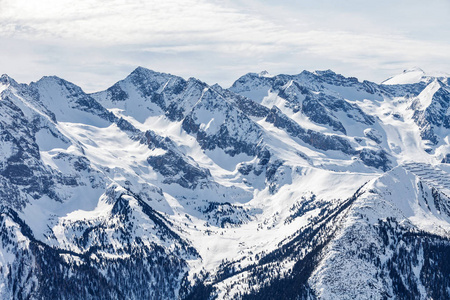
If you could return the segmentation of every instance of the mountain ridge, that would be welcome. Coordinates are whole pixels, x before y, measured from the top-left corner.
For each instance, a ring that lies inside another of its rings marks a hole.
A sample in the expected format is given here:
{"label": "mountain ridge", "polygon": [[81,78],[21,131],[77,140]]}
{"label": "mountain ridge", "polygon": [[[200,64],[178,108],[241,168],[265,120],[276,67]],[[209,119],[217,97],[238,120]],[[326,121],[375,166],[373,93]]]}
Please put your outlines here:
{"label": "mountain ridge", "polygon": [[[450,245],[449,166],[445,163],[450,155],[449,94],[448,77],[426,78],[415,83],[397,84],[378,84],[340,75],[330,70],[277,75],[249,73],[239,78],[229,89],[138,67],[128,76],[104,91],[87,94],[80,87],[52,75],[30,84],[19,84],[5,74],[0,77],[0,127],[1,131],[0,196],[2,234],[0,268],[2,275],[0,294],[6,298],[127,299],[243,299],[283,297],[287,299],[414,298],[448,298],[450,271],[447,261]],[[51,278],[51,284],[43,284],[47,277]]]}

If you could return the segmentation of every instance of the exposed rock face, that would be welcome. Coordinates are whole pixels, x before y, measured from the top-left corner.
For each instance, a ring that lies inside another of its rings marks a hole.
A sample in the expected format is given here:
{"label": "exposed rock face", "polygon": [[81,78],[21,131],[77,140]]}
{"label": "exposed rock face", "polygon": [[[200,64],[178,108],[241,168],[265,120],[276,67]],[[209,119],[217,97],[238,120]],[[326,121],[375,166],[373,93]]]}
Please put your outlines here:
{"label": "exposed rock face", "polygon": [[380,85],[327,71],[303,72],[296,75],[247,74],[238,79],[229,89],[139,67],[128,76],[104,91],[88,95],[75,85],[57,77],[46,77],[29,85],[17,83],[5,74],[0,79],[0,298],[9,299],[428,299],[450,299],[450,174],[449,78],[427,76],[422,70],[414,83],[402,83],[402,76],[391,78]]}

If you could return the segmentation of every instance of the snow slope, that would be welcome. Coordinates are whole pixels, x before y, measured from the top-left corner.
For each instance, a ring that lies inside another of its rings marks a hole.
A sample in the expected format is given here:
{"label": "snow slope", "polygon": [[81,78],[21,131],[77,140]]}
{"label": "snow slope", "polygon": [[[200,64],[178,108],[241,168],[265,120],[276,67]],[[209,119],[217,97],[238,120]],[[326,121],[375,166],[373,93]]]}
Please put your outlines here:
{"label": "snow slope", "polygon": [[174,299],[387,299],[442,299],[450,297],[450,270],[448,266],[450,223],[450,147],[449,86],[444,77],[432,77],[415,68],[379,84],[345,77],[330,70],[287,75],[247,74],[240,78],[229,89],[140,67],[105,91],[88,95],[75,85],[57,77],[46,77],[28,85],[18,83],[6,75],[0,77],[0,223],[2,227],[0,249],[0,295],[5,298]]}

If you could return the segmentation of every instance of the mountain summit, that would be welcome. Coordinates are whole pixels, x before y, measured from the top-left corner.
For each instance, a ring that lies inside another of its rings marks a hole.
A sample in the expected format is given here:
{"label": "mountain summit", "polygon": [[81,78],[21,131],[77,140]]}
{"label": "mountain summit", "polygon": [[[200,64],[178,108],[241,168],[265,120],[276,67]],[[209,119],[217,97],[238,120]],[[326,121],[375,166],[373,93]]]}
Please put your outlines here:
{"label": "mountain summit", "polygon": [[6,299],[380,299],[450,299],[450,140],[450,89],[448,77],[427,75],[420,69],[410,69],[379,84],[340,75],[330,70],[274,75],[265,72],[244,74],[228,89],[193,78],[188,79],[139,67],[128,76],[104,91],[88,94],[74,84],[57,77],[46,77],[30,84],[20,84],[6,75],[0,76],[0,226],[0,297]]}

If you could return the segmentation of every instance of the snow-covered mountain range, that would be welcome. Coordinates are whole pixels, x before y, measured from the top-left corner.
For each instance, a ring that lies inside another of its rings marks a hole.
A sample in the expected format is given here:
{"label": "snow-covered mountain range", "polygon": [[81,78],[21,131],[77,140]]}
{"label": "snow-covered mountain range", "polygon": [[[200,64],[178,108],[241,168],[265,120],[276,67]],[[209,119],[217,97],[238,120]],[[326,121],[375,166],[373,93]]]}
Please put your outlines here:
{"label": "snow-covered mountain range", "polygon": [[0,77],[0,299],[450,299],[450,79],[447,75],[431,76],[416,68],[388,79],[381,84],[344,77],[331,71],[302,72],[296,75],[245,74],[228,89],[192,78],[183,78],[138,67],[127,77],[104,91],[88,94],[77,86],[58,77],[46,77],[30,84],[20,84],[6,75]]}

